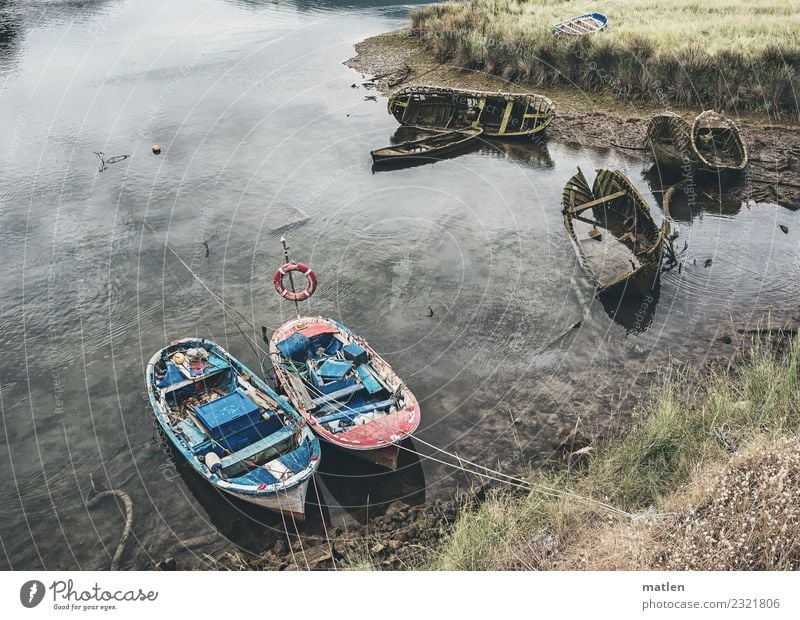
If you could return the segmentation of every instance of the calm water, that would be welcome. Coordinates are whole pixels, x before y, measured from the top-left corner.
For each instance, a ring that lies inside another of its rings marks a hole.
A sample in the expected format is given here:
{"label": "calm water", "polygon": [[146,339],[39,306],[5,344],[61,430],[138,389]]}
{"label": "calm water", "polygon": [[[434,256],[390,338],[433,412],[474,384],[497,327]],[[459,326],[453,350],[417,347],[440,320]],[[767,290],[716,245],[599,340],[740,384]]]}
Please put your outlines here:
{"label": "calm water", "polygon": [[[171,554],[184,566],[204,564],[200,553],[267,548],[283,536],[280,519],[220,496],[162,450],[148,414],[143,377],[146,360],[170,338],[197,335],[213,338],[254,367],[259,362],[238,327],[254,340],[292,312],[271,289],[272,272],[282,260],[279,237],[287,234],[295,256],[314,265],[322,285],[305,310],[337,317],[365,337],[393,363],[423,403],[421,439],[510,471],[549,457],[554,434],[577,420],[606,429],[628,414],[626,394],[668,358],[700,357],[716,337],[766,313],[786,317],[799,297],[798,216],[773,205],[705,204],[675,208],[685,268],[664,274],[659,295],[613,322],[581,277],[560,218],[560,189],[579,164],[587,173],[600,166],[624,169],[654,203],[650,185],[658,182],[637,154],[579,149],[566,144],[485,146],[438,164],[372,174],[368,151],[389,142],[397,128],[382,99],[366,101],[361,75],[343,65],[357,40],[404,25],[408,7],[387,2],[116,1],[7,2],[0,5],[0,291],[0,389],[3,416],[0,532],[4,569],[107,568],[124,520],[114,502],[85,506],[91,476],[102,488],[122,488],[135,500],[134,534],[122,566],[137,569]],[[349,526],[397,497],[418,503],[472,482],[425,459],[407,458],[399,474],[383,473],[326,450],[319,488],[327,518]],[[227,316],[171,252],[172,248],[211,289],[248,318]],[[94,151],[129,157],[100,171]],[[581,330],[553,344],[559,333],[582,318]],[[318,534],[320,518],[310,506],[309,537]],[[161,157],[150,154],[153,142],[164,148]]]}

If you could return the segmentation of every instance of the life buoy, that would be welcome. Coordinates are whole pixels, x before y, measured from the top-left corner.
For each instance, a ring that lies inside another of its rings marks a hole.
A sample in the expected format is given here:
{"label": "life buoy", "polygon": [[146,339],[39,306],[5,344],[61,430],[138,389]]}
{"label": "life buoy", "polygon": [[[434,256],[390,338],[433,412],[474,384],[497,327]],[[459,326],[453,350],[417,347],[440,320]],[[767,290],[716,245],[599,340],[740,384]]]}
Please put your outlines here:
{"label": "life buoy", "polygon": [[[274,274],[274,286],[279,295],[290,301],[302,301],[307,299],[315,292],[317,285],[317,280],[314,272],[307,264],[292,262],[288,262],[280,267]],[[298,272],[306,276],[307,280],[306,286],[304,290],[297,292],[293,292],[286,289],[283,282],[284,276],[291,272]]]}

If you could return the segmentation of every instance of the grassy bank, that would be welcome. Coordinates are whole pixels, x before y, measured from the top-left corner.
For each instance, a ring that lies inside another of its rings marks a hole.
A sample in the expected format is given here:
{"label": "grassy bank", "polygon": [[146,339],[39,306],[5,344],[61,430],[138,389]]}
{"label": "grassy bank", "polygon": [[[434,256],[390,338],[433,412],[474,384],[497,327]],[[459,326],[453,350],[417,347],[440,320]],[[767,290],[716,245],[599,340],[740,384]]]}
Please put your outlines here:
{"label": "grassy bank", "polygon": [[[600,8],[575,0],[471,0],[464,2],[432,5],[412,11],[412,28],[438,60],[537,86],[571,85],[588,92],[609,91],[620,97],[631,97],[654,104],[725,109],[747,109],[797,118],[800,87],[800,5],[794,0],[763,0],[755,3],[742,0],[665,0],[656,4],[648,0],[606,0]],[[609,16],[609,30],[583,38],[556,38],[551,26],[559,20],[599,8]]]}
{"label": "grassy bank", "polygon": [[632,426],[626,434],[592,444],[588,456],[533,477],[538,489],[524,497],[497,490],[478,507],[461,512],[451,532],[422,568],[458,570],[514,569],[797,569],[800,565],[800,385],[798,374],[800,340],[788,336],[777,348],[757,342],[750,353],[733,368],[716,368],[691,377],[684,371],[669,371],[636,413]]}

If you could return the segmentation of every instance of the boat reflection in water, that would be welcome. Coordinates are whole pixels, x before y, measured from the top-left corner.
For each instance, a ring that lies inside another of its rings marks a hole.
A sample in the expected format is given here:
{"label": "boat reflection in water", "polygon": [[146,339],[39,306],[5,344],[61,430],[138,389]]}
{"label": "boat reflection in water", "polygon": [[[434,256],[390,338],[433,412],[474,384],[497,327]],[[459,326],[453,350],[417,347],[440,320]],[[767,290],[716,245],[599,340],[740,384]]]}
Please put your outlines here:
{"label": "boat reflection in water", "polygon": [[597,298],[606,313],[613,321],[625,329],[628,334],[643,333],[651,326],[659,300],[661,287],[658,277],[649,291],[633,295],[601,295]]}
{"label": "boat reflection in water", "polygon": [[321,494],[325,495],[324,490],[328,492],[333,501],[328,504],[333,522],[337,520],[336,513],[344,512],[359,523],[364,524],[371,518],[383,513],[391,502],[400,500],[407,504],[417,505],[425,502],[425,479],[419,456],[416,453],[412,438],[408,438],[401,445],[397,469],[391,471],[325,445],[323,447],[323,456],[317,477]]}

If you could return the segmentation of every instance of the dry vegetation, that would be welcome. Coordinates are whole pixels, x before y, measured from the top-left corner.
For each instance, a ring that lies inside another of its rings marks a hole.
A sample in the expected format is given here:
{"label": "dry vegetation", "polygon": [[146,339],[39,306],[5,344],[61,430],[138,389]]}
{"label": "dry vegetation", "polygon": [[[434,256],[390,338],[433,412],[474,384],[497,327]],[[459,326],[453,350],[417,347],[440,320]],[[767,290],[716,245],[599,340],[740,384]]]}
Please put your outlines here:
{"label": "dry vegetation", "polygon": [[800,344],[796,337],[785,342],[779,353],[759,342],[735,369],[714,369],[692,379],[685,373],[672,373],[662,381],[637,416],[629,433],[596,443],[589,461],[534,476],[534,482],[561,491],[557,495],[535,491],[522,498],[497,491],[476,509],[462,511],[449,537],[429,560],[425,568],[460,570],[512,569],[692,569],[697,570],[796,569],[800,563],[800,380],[798,376]]}
{"label": "dry vegetation", "polygon": [[[505,79],[541,86],[570,85],[590,92],[607,91],[661,105],[699,106],[722,109],[745,109],[797,115],[800,86],[800,4],[795,0],[762,0],[754,3],[741,0],[666,0],[656,3],[646,0],[605,0],[601,7],[573,0],[471,0],[432,5],[412,11],[412,27],[439,60],[501,76]],[[551,27],[558,20],[599,9],[610,18],[608,30],[583,38],[556,38]]]}

